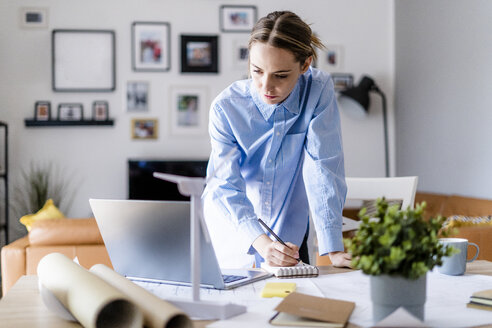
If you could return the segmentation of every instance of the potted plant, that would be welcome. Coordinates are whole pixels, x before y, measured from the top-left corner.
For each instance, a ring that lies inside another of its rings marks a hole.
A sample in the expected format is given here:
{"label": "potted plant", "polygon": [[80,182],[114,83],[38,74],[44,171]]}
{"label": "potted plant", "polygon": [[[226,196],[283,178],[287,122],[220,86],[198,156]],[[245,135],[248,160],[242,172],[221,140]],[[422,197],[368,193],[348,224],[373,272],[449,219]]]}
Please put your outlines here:
{"label": "potted plant", "polygon": [[352,262],[353,267],[361,270],[370,277],[371,298],[373,303],[373,318],[376,323],[400,307],[404,307],[407,311],[423,321],[424,317],[424,305],[426,298],[426,272],[442,264],[442,257],[454,254],[453,248],[443,246],[439,241],[439,233],[445,218],[441,216],[427,220],[422,219],[425,206],[425,202],[417,205],[415,209],[400,210],[398,205],[389,206],[387,201],[383,198],[376,201],[377,212],[369,216],[365,207],[359,213],[359,217],[362,221],[359,229],[353,238],[344,240],[346,247],[353,257]]}

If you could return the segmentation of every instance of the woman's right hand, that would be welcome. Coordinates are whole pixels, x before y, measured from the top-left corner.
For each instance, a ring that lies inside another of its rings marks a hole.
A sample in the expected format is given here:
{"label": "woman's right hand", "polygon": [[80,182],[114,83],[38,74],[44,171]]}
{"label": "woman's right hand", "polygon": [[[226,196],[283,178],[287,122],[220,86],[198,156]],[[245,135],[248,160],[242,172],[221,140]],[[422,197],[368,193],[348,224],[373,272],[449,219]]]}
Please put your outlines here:
{"label": "woman's right hand", "polygon": [[252,245],[264,259],[266,264],[273,266],[292,266],[298,263],[297,259],[299,258],[299,247],[296,245],[289,242],[285,242],[287,246],[283,245],[279,242],[273,241],[265,234],[262,234],[254,241]]}

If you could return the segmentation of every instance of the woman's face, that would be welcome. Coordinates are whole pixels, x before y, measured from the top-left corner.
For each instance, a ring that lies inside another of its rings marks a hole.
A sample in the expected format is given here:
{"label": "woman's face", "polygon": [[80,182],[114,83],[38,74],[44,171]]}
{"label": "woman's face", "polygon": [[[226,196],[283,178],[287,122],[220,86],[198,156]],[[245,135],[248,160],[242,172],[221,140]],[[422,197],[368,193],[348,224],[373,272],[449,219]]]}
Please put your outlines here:
{"label": "woman's face", "polygon": [[275,104],[280,103],[286,99],[294,88],[300,75],[306,72],[313,57],[309,57],[303,65],[296,61],[293,53],[287,50],[281,48],[277,48],[262,42],[256,42],[252,44],[250,51],[250,73],[255,86],[263,101],[267,104]]}

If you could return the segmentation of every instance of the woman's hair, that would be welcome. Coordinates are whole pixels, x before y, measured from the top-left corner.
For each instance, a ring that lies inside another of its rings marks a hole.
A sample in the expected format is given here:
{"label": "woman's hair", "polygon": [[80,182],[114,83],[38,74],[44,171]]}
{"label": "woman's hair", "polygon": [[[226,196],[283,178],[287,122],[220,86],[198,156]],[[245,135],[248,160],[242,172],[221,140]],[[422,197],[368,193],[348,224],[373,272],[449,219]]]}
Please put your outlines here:
{"label": "woman's hair", "polygon": [[275,11],[260,19],[253,28],[251,33],[248,45],[249,51],[255,42],[260,42],[265,43],[274,47],[285,49],[291,51],[294,55],[296,60],[303,65],[309,56],[313,56],[313,60],[317,58],[315,48],[323,49],[324,46],[318,37],[314,35],[309,25],[304,22],[301,18],[294,13],[289,11]]}

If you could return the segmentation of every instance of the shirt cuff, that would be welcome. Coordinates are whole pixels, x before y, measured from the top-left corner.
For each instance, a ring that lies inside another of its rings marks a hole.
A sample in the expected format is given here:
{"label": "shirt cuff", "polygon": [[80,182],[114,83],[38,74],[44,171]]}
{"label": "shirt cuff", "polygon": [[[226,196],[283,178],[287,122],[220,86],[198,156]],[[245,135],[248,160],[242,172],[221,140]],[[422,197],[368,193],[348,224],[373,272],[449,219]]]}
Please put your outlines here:
{"label": "shirt cuff", "polygon": [[317,233],[318,239],[318,251],[320,256],[325,255],[331,252],[344,251],[343,238],[342,233],[340,228],[327,228]]}
{"label": "shirt cuff", "polygon": [[244,242],[244,245],[240,245],[242,253],[253,254],[257,251],[252,246],[252,244],[261,234],[265,234],[265,232],[258,222],[256,217],[244,219],[239,222],[238,230],[244,234],[245,238],[243,238]]}

